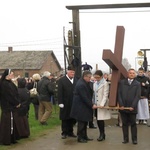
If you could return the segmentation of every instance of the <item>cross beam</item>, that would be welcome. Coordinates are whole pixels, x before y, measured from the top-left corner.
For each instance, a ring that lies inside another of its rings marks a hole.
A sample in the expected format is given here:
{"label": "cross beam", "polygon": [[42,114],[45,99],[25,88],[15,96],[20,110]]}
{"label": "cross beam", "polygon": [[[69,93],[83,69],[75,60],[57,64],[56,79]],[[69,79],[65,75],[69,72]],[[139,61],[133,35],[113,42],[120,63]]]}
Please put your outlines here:
{"label": "cross beam", "polygon": [[109,66],[112,70],[112,76],[110,88],[109,101],[109,106],[116,106],[117,102],[117,95],[118,83],[121,77],[122,74],[122,77],[127,77],[127,72],[123,65],[122,64],[122,58],[123,48],[124,38],[124,34],[125,30],[123,26],[117,26],[116,35],[115,45],[114,54],[109,50],[103,50],[103,54],[102,58]]}
{"label": "cross beam", "polygon": [[127,76],[127,72],[123,65],[118,61],[116,57],[112,52],[111,50],[103,50],[103,59],[108,65],[112,70],[118,70],[118,68],[120,68],[120,72],[123,77],[126,77]]}
{"label": "cross beam", "polygon": [[78,5],[70,6],[66,6],[66,8],[71,10],[80,9],[105,9],[120,8],[137,8],[146,7],[144,8],[149,7],[150,7],[150,3],[121,3],[119,4],[107,4],[93,5]]}

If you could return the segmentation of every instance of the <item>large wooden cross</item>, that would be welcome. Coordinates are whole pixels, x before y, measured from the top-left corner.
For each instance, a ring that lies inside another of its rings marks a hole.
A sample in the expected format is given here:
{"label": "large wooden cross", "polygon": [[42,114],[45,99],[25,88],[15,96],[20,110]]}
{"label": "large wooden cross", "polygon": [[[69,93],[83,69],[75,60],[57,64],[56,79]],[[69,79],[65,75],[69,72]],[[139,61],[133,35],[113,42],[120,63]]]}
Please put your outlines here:
{"label": "large wooden cross", "polygon": [[102,58],[109,66],[112,70],[112,74],[110,90],[109,100],[109,104],[110,108],[112,105],[112,107],[116,106],[117,102],[117,95],[118,83],[121,78],[126,77],[127,77],[127,71],[122,64],[122,56],[123,50],[124,36],[125,30],[123,26],[117,26],[116,35],[115,46],[114,53],[110,52],[112,51],[108,49],[104,49],[103,51],[103,55]]}

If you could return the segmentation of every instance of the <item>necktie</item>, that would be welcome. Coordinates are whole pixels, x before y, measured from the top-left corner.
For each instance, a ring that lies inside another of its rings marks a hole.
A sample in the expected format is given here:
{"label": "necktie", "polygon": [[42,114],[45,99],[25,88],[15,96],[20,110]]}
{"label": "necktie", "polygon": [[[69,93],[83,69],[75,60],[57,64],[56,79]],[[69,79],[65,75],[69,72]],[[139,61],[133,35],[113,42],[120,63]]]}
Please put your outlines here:
{"label": "necktie", "polygon": [[128,80],[129,84],[130,86],[132,82],[131,80]]}

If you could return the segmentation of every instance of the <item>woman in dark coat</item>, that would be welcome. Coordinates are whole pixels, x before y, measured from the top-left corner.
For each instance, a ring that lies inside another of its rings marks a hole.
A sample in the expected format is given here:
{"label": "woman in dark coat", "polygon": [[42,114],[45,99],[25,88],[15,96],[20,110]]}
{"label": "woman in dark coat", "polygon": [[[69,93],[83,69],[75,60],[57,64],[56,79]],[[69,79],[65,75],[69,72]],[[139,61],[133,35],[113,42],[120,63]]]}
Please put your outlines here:
{"label": "woman in dark coat", "polygon": [[19,97],[19,101],[21,105],[19,109],[18,110],[17,124],[16,124],[20,138],[25,138],[29,137],[30,133],[28,119],[28,114],[30,102],[30,95],[29,90],[24,86],[26,86],[26,82],[25,78],[19,78],[18,81],[18,89]]}
{"label": "woman in dark coat", "polygon": [[[38,116],[39,106],[39,96],[37,95],[33,97],[30,97],[30,101],[31,101],[34,107],[35,117],[36,120],[38,120]],[[32,79],[33,79],[32,82],[32,88],[36,88],[37,90],[37,87],[38,83],[41,79],[40,75],[36,73],[37,74],[33,74]]]}
{"label": "woman in dark coat", "polygon": [[11,69],[6,69],[3,74],[0,81],[0,100],[2,113],[1,114],[1,118],[0,135],[0,143],[4,145],[9,145],[12,143],[17,143],[16,139],[17,131],[16,127],[15,118],[14,120],[16,113],[17,115],[17,108],[21,107],[20,106],[18,99],[18,91],[16,86],[12,81],[12,80],[14,77],[14,75]]}

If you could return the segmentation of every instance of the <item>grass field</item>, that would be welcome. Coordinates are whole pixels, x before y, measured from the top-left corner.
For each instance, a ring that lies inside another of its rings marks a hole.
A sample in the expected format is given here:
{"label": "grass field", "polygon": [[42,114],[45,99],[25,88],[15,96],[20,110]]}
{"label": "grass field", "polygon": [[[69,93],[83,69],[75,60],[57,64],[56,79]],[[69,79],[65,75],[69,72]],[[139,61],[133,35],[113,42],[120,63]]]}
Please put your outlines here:
{"label": "grass field", "polygon": [[[49,119],[47,123],[49,124],[46,126],[44,126],[40,125],[38,121],[36,119],[35,121],[34,110],[32,103],[30,106],[29,117],[30,134],[30,137],[26,139],[23,139],[19,140],[19,143],[23,143],[27,141],[35,140],[35,139],[40,137],[41,136],[45,134],[51,129],[55,128],[56,126],[60,125],[59,114],[59,109],[57,105],[54,106],[53,104],[53,110],[51,118]],[[12,146],[14,149],[15,145],[5,146],[0,145],[0,150],[11,150]]]}

